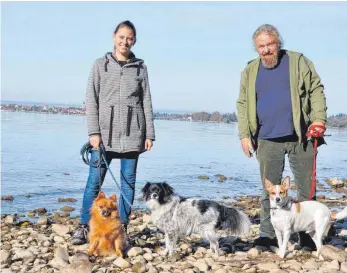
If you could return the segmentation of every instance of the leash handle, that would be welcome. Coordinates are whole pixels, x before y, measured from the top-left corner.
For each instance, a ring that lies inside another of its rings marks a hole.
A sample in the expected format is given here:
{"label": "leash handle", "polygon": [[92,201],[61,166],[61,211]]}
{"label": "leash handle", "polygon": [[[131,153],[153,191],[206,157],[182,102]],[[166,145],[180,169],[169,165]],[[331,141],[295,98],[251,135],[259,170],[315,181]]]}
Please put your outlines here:
{"label": "leash handle", "polygon": [[[317,152],[318,142],[318,138],[323,137],[324,137],[324,133],[326,129],[327,128],[323,125],[313,125],[311,126],[310,126],[308,131],[307,131],[306,135],[308,139],[314,139],[314,145],[313,154],[314,152],[313,159],[312,174],[311,178],[312,178],[310,193],[309,196],[309,200],[312,200],[313,197],[315,192],[316,186],[316,178]],[[323,132],[319,131],[317,131],[318,128],[323,130]]]}

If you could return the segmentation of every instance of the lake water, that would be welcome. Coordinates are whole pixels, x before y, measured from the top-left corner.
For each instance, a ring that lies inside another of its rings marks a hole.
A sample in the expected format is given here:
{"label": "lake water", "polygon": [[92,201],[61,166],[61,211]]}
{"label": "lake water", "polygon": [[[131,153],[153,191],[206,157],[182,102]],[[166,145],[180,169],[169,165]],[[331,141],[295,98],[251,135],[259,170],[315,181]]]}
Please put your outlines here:
{"label": "lake water", "polygon": [[[1,195],[11,195],[15,198],[13,202],[1,201],[1,213],[25,213],[29,210],[43,207],[50,211],[61,208],[66,203],[58,203],[57,198],[74,198],[79,200],[75,203],[67,203],[76,209],[72,215],[78,215],[88,174],[88,166],[84,164],[79,155],[80,148],[87,140],[87,121],[85,116],[75,116],[13,112],[6,112],[2,111],[1,118],[2,162],[1,167]],[[248,159],[241,150],[237,132],[237,124],[224,124],[155,120],[156,138],[152,151],[142,154],[139,161],[135,199],[140,198],[140,190],[147,181],[154,182],[166,182],[175,188],[178,193],[184,196],[196,196],[216,200],[221,200],[226,196],[232,197],[225,201],[231,201],[233,196],[252,195],[261,195],[261,184],[257,162],[255,158]],[[332,136],[325,138],[328,144],[321,147],[319,151],[317,171],[317,178],[321,181],[325,178],[347,178],[347,130],[330,129],[326,132]],[[115,183],[108,173],[103,188],[107,195],[118,192]],[[119,182],[119,160],[114,160],[111,165],[112,172]],[[221,174],[231,178],[222,183],[217,180],[216,174]],[[287,159],[284,175],[289,175],[293,178]],[[207,180],[197,179],[199,175],[206,175],[211,178]],[[145,203],[136,200],[135,206],[143,207]],[[30,194],[31,198],[26,198],[25,194]]]}

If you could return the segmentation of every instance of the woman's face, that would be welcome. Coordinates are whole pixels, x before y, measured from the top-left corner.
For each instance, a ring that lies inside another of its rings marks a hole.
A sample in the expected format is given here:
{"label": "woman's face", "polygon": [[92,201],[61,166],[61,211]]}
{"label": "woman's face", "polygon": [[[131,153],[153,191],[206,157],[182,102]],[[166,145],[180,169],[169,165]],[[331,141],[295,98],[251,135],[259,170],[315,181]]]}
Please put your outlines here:
{"label": "woman's face", "polygon": [[123,55],[125,55],[129,54],[131,48],[134,44],[135,42],[135,38],[134,34],[132,30],[126,26],[123,26],[118,29],[118,30],[113,36],[114,45],[116,50],[117,51]]}

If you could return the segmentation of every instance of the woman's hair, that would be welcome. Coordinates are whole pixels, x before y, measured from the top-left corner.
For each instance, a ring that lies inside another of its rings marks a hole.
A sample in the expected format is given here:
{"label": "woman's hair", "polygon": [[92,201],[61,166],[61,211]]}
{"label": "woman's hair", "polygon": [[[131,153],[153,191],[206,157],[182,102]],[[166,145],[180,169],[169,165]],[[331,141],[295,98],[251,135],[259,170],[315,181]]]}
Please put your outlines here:
{"label": "woman's hair", "polygon": [[116,34],[120,28],[125,26],[129,28],[133,31],[134,37],[134,44],[136,41],[136,29],[133,23],[128,20],[127,20],[125,21],[124,21],[120,23],[119,23],[114,32],[114,34]]}
{"label": "woman's hair", "polygon": [[277,39],[279,46],[280,49],[282,49],[283,45],[283,40],[279,32],[275,26],[268,24],[263,24],[257,28],[252,37],[253,43],[255,47],[255,40],[259,34],[264,33],[265,33],[274,37]]}

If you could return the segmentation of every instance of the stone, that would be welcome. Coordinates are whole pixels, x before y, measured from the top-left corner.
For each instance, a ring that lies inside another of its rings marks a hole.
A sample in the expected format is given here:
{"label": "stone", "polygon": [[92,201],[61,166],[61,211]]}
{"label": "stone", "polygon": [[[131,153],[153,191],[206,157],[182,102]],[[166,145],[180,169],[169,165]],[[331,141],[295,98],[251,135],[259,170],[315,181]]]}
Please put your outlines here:
{"label": "stone", "polygon": [[63,236],[69,233],[70,231],[70,230],[69,226],[65,225],[57,224],[52,224],[52,231],[59,235],[59,236]]}
{"label": "stone", "polygon": [[38,221],[37,222],[38,225],[47,225],[48,221],[47,217],[39,217]]}
{"label": "stone", "polygon": [[347,273],[347,262],[343,262],[342,264],[341,262],[340,270],[341,272],[346,273]]}
{"label": "stone", "polygon": [[273,269],[279,269],[279,266],[275,263],[267,262],[269,263],[260,263],[255,266],[260,270],[269,271]]}
{"label": "stone", "polygon": [[143,249],[140,247],[133,247],[127,252],[129,253],[127,253],[129,257],[135,257],[142,254],[143,253]]}
{"label": "stone", "polygon": [[17,218],[15,215],[8,215],[7,217],[6,215],[5,222],[9,224],[14,224],[16,222]]}
{"label": "stone", "polygon": [[21,260],[26,261],[24,262],[29,262],[34,261],[35,257],[33,253],[30,251],[26,249],[15,249],[14,248],[13,253],[12,261]]}
{"label": "stone", "polygon": [[346,261],[347,255],[347,253],[333,246],[328,245],[324,245],[321,250],[321,254],[325,260],[336,260],[341,263]]}
{"label": "stone", "polygon": [[3,196],[2,195],[1,200],[6,201],[13,201],[14,199],[15,198],[11,195],[6,195],[8,196]]}
{"label": "stone", "polygon": [[60,210],[66,212],[70,212],[75,210],[73,207],[69,206],[64,206],[60,208]]}
{"label": "stone", "polygon": [[250,249],[249,249],[247,253],[247,257],[250,258],[258,257],[260,255],[260,251],[256,248],[252,248]]}
{"label": "stone", "polygon": [[9,263],[11,259],[10,258],[10,253],[7,251],[3,249],[0,252],[0,258],[1,264],[5,264]]}
{"label": "stone", "polygon": [[112,263],[118,267],[123,269],[126,268],[130,267],[130,266],[129,262],[124,259],[120,257],[118,258]]}

